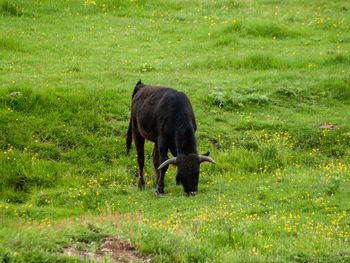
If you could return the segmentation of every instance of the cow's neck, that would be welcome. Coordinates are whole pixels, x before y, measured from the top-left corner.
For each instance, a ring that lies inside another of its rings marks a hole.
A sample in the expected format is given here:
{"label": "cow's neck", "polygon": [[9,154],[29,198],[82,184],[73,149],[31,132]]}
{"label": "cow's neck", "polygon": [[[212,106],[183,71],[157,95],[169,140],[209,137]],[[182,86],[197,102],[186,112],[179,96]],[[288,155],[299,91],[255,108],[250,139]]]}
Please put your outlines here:
{"label": "cow's neck", "polygon": [[196,139],[195,134],[192,128],[189,128],[185,130],[178,130],[176,133],[176,146],[177,154],[198,154],[197,149],[197,143]]}

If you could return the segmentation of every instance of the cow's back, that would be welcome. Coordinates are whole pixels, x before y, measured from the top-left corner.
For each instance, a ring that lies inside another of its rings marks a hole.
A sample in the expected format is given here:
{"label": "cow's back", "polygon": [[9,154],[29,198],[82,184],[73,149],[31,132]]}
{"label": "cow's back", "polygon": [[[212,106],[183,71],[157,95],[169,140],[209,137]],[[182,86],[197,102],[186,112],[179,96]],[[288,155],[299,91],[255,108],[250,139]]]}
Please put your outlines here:
{"label": "cow's back", "polygon": [[175,131],[181,129],[191,129],[196,130],[195,119],[191,104],[189,100],[185,94],[168,87],[150,86],[141,87],[134,96],[132,102],[132,119],[137,124],[137,128],[141,135],[147,139],[155,142],[160,135],[162,135],[171,138],[175,136]]}

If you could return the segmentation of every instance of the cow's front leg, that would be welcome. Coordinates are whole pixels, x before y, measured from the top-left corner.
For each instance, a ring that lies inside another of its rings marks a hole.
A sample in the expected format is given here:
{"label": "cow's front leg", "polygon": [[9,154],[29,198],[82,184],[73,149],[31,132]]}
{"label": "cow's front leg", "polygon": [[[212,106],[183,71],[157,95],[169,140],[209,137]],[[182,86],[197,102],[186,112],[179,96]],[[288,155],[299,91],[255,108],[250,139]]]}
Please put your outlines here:
{"label": "cow's front leg", "polygon": [[160,165],[161,164],[159,160],[159,156],[158,145],[159,144],[155,143],[152,156],[153,158],[153,162],[156,175],[156,182],[158,182],[160,177],[161,171],[157,169]]}
{"label": "cow's front leg", "polygon": [[[159,195],[164,194],[164,179],[168,166],[164,166],[160,171],[160,173],[157,179],[157,184],[156,193],[154,194]],[[167,153],[168,151],[167,145],[160,139],[158,143],[158,156],[160,162],[159,163],[161,164],[168,159]]]}
{"label": "cow's front leg", "polygon": [[176,176],[176,185],[181,185],[181,181],[179,176],[177,174]]}
{"label": "cow's front leg", "polygon": [[144,145],[145,139],[138,133],[137,132],[134,136],[134,140],[137,153],[137,158],[139,169],[139,178],[138,185],[139,189],[143,189],[145,184],[143,173],[144,163]]}
{"label": "cow's front leg", "polygon": [[[177,154],[176,147],[170,147],[170,150],[173,156],[177,156]],[[177,172],[176,179],[176,185],[181,185],[181,181],[179,176]]]}
{"label": "cow's front leg", "polygon": [[[157,181],[156,195],[159,195],[164,194],[164,185],[165,187],[164,181],[165,175],[168,168],[168,166],[164,166],[160,171],[160,174]],[[168,159],[166,156],[165,158],[161,158],[161,163],[162,163]]]}

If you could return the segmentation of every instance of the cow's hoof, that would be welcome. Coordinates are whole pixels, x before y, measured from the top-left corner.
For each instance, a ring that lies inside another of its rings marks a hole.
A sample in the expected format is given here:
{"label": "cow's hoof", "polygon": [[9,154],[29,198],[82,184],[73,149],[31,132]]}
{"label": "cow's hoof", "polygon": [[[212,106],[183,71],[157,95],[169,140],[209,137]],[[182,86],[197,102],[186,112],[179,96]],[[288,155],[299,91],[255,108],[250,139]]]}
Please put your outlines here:
{"label": "cow's hoof", "polygon": [[144,190],[145,188],[145,183],[140,183],[139,181],[138,186],[139,190]]}
{"label": "cow's hoof", "polygon": [[155,196],[158,197],[160,197],[164,195],[164,191],[163,193],[160,193],[160,192],[156,190],[155,192]]}
{"label": "cow's hoof", "polygon": [[157,185],[156,188],[156,192],[161,193],[159,194],[164,194],[164,186],[161,186]]}

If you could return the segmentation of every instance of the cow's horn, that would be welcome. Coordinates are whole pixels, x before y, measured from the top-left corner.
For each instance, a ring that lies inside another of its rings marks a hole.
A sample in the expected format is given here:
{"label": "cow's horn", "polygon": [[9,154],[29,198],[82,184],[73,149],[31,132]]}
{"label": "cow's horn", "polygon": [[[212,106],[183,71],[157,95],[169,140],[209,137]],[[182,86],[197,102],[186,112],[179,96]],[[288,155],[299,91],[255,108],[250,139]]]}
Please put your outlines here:
{"label": "cow's horn", "polygon": [[214,164],[216,164],[216,162],[212,159],[209,157],[205,155],[199,155],[199,159],[200,163],[205,161],[210,162]]}
{"label": "cow's horn", "polygon": [[163,162],[158,168],[158,170],[159,170],[166,166],[170,164],[176,164],[177,162],[176,157],[172,157],[174,158],[171,158]]}

